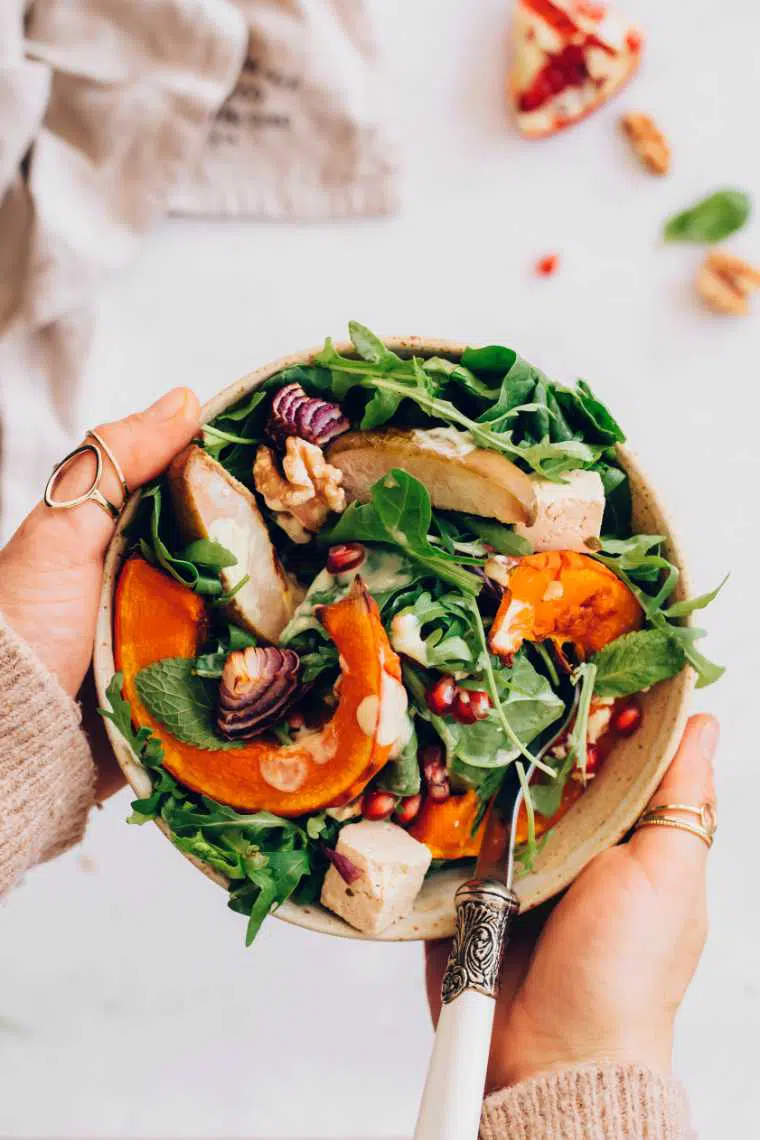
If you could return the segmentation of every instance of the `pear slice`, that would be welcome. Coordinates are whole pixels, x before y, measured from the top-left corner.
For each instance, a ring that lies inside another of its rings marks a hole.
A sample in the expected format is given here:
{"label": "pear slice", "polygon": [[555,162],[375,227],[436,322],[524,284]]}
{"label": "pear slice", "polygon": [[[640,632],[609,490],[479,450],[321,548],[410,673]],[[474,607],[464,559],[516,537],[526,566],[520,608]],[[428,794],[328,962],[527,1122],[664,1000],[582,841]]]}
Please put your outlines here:
{"label": "pear slice", "polygon": [[451,428],[401,430],[395,429],[347,433],[336,439],[327,452],[328,462],[342,471],[344,488],[350,498],[367,501],[373,484],[393,468],[402,469],[425,485],[434,507],[494,518],[505,524],[520,523],[529,525],[535,518],[536,508],[535,492],[530,478],[506,457],[494,451],[478,448],[468,433]]}
{"label": "pear slice", "polygon": [[169,468],[168,477],[173,503],[183,537],[188,543],[201,538],[216,541],[237,557],[237,564],[220,571],[223,588],[229,592],[246,573],[250,579],[227,604],[226,609],[231,620],[268,641],[276,642],[302,596],[300,589],[284,570],[277,556],[253,494],[198,445],[191,444],[176,456]]}

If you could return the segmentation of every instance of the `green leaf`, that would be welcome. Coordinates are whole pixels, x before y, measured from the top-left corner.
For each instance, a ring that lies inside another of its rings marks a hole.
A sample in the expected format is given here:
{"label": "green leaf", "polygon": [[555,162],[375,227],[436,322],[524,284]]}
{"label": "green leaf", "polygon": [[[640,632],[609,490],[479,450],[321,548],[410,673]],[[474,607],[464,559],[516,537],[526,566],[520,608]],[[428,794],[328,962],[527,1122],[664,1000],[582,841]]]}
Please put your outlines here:
{"label": "green leaf", "polygon": [[488,519],[473,515],[459,514],[458,518],[463,526],[492,547],[498,553],[514,556],[524,556],[532,553],[533,549],[529,541],[518,534],[513,529],[492,519]]}
{"label": "green leaf", "polygon": [[403,363],[399,356],[387,348],[380,339],[365,326],[353,320],[348,325],[350,339],[359,356],[370,363],[379,365],[391,370]]}
{"label": "green leaf", "polygon": [[388,762],[381,771],[377,780],[378,786],[401,798],[415,795],[420,791],[421,781],[418,759],[418,741],[416,732],[413,727],[411,734],[407,743],[398,757]]}
{"label": "green leaf", "polygon": [[483,373],[493,376],[506,377],[518,359],[518,355],[514,350],[501,346],[492,345],[476,348],[468,347],[462,352],[461,364],[475,373]]}
{"label": "green leaf", "polygon": [[137,674],[136,685],[141,699],[150,712],[177,739],[201,749],[214,751],[241,748],[241,742],[226,741],[215,732],[214,721],[215,708],[212,688],[205,680],[194,673],[194,660],[186,658],[166,658],[149,665]]}
{"label": "green leaf", "polygon": [[181,558],[205,567],[219,570],[223,568],[232,566],[237,564],[237,557],[222,545],[212,540],[206,539],[199,539],[188,545],[181,554]]}
{"label": "green leaf", "polygon": [[752,205],[750,196],[745,192],[733,189],[727,189],[715,192],[668,220],[664,229],[665,239],[669,241],[684,241],[704,243],[714,243],[722,240],[742,227],[750,216]]}
{"label": "green leaf", "polygon": [[625,634],[608,644],[592,658],[597,670],[594,693],[604,697],[620,697],[639,692],[680,672],[687,662],[682,649],[668,632],[657,629],[646,629]]}
{"label": "green leaf", "polygon": [[719,585],[713,590],[694,598],[675,603],[662,612],[667,619],[683,618],[698,610],[703,609],[713,601],[718,595],[728,580],[730,575],[726,575]]}
{"label": "green leaf", "polygon": [[428,573],[473,595],[480,591],[483,582],[474,575],[457,565],[457,558],[431,543],[428,535],[432,514],[429,494],[423,484],[402,470],[394,469],[375,483],[371,489],[371,501],[363,505],[355,502],[350,505],[326,537],[331,544],[352,541],[380,542],[396,547]]}

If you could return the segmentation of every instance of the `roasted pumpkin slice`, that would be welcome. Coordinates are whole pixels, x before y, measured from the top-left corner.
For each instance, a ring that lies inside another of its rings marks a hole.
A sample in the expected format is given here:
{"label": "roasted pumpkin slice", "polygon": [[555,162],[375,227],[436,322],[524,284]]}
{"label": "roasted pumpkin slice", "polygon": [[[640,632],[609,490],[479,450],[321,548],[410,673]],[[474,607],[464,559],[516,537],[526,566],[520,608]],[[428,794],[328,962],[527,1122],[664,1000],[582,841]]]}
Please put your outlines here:
{"label": "roasted pumpkin slice", "polygon": [[256,740],[238,749],[206,751],[180,742],[151,716],[140,700],[135,681],[139,671],[155,661],[172,656],[194,656],[202,640],[204,621],[202,603],[193,593],[138,557],[126,562],[117,586],[114,640],[117,667],[124,675],[124,696],[130,701],[134,723],[151,728],[163,745],[165,767],[185,786],[240,810],[267,810],[283,816],[296,816],[352,801],[388,759],[394,746],[406,729],[407,701],[399,663],[381,623],[377,607],[358,576],[348,596],[320,610],[319,617],[339,651],[342,669],[338,705],[333,715],[321,729],[302,734],[297,741],[285,746]]}
{"label": "roasted pumpkin slice", "polygon": [[575,551],[549,551],[522,557],[509,573],[507,588],[491,628],[489,638],[492,652],[511,659],[525,640],[538,642],[549,639],[559,646],[571,642],[582,656],[596,652],[618,637],[641,626],[643,615],[640,604],[627,586],[609,569],[589,556]]}
{"label": "roasted pumpkin slice", "polygon": [[473,836],[472,831],[479,808],[479,797],[475,791],[469,791],[462,795],[453,795],[441,803],[428,798],[424,802],[420,812],[409,831],[413,837],[427,846],[431,852],[432,858],[451,860],[478,856],[483,839],[484,825],[482,822]]}

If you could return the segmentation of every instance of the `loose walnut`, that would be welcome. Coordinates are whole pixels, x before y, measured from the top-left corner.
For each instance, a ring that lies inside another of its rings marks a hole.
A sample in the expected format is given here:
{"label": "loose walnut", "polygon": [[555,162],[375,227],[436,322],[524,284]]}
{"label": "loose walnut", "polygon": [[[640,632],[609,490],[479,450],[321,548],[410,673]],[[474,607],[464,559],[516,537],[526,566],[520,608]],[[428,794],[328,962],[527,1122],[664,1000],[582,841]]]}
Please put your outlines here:
{"label": "loose walnut", "polygon": [[738,257],[723,250],[717,249],[709,253],[699,270],[696,281],[697,291],[707,306],[717,313],[732,315],[747,315],[749,311],[749,294],[760,287],[760,271]]}
{"label": "loose walnut", "polygon": [[663,175],[669,171],[671,154],[669,143],[649,115],[630,111],[621,118],[622,129],[630,141],[636,154],[649,171],[654,174]]}
{"label": "loose walnut", "polygon": [[319,447],[300,438],[291,436],[287,438],[281,471],[272,449],[263,445],[258,448],[253,470],[255,485],[267,505],[275,514],[276,521],[295,543],[305,543],[323,526],[330,511],[342,512],[346,506],[345,492],[342,486],[342,472],[328,463]]}

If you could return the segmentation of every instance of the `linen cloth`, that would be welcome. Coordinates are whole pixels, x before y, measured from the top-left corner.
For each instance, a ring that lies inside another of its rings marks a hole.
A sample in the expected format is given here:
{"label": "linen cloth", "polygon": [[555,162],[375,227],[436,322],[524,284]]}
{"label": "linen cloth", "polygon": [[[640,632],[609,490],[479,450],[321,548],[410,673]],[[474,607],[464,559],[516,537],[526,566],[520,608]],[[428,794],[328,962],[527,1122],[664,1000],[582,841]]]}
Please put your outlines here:
{"label": "linen cloth", "polygon": [[393,167],[380,123],[372,49],[361,0],[31,0],[3,0],[0,9],[0,523],[6,535],[38,494],[53,463],[72,446],[77,390],[91,339],[97,290],[105,274],[123,266],[134,254],[140,241],[169,211],[309,217],[385,211],[394,207]]}

